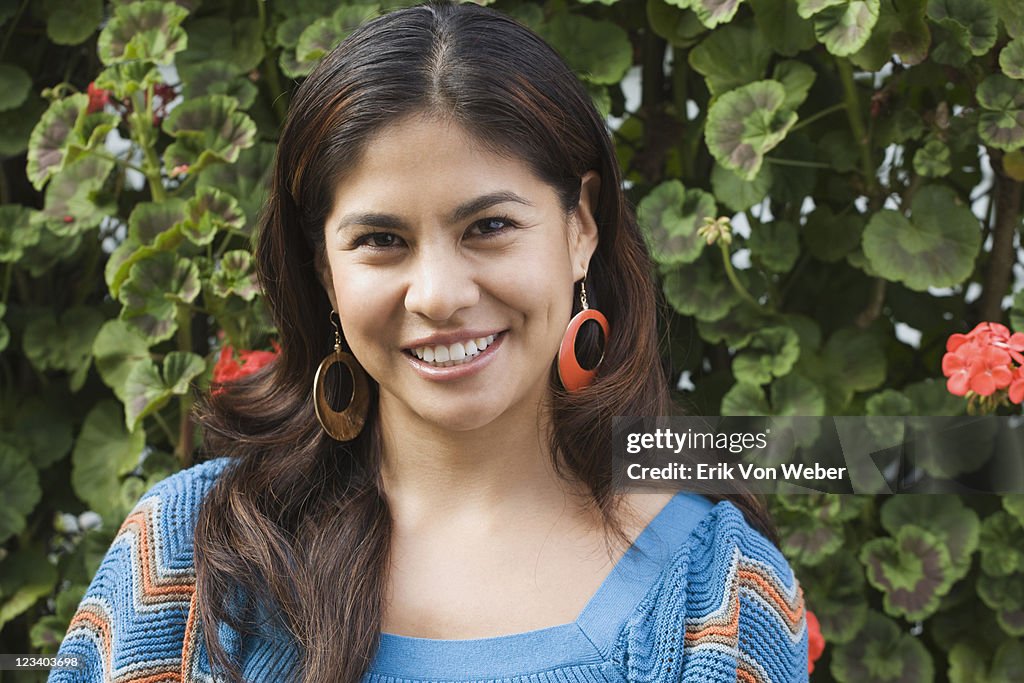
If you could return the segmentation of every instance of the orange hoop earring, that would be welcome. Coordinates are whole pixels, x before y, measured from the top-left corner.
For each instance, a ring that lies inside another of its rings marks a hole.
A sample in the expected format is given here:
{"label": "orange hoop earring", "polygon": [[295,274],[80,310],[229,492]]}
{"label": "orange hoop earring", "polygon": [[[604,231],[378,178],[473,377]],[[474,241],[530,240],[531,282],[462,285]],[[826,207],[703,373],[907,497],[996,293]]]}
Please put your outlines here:
{"label": "orange hoop earring", "polygon": [[596,321],[601,328],[606,345],[609,337],[610,326],[606,317],[599,311],[588,307],[584,279],[581,283],[581,291],[580,295],[582,310],[571,319],[561,342],[558,357],[558,370],[560,379],[564,388],[572,394],[590,385],[593,381],[604,357],[604,352],[592,370],[583,368],[576,356],[575,347],[576,339],[583,324],[590,320]]}

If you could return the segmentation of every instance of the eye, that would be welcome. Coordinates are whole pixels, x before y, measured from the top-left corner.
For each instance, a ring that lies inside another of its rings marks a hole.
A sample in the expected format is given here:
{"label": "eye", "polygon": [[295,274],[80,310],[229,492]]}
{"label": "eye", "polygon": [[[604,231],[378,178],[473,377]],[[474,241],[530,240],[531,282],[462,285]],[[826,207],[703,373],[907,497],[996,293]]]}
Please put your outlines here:
{"label": "eye", "polygon": [[496,216],[482,219],[474,223],[474,229],[483,237],[490,237],[502,233],[515,227],[513,222],[508,217]]}
{"label": "eye", "polygon": [[376,232],[374,233],[369,233],[358,238],[354,245],[355,247],[367,246],[374,249],[385,249],[397,246],[399,242],[399,238],[395,235],[391,233]]}

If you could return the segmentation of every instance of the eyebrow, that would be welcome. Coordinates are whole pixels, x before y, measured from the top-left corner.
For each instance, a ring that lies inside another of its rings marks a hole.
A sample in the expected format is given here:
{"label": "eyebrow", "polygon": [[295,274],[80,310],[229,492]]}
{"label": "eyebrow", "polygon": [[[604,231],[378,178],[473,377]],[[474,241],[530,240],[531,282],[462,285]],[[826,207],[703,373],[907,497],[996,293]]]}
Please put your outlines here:
{"label": "eyebrow", "polygon": [[[458,223],[473,215],[496,205],[509,202],[534,207],[532,203],[524,198],[510,191],[499,191],[482,195],[461,204],[449,215],[449,222]],[[349,227],[359,225],[370,227],[386,229],[408,229],[408,225],[399,217],[392,214],[373,212],[362,212],[348,214],[342,217],[335,228],[339,232]]]}

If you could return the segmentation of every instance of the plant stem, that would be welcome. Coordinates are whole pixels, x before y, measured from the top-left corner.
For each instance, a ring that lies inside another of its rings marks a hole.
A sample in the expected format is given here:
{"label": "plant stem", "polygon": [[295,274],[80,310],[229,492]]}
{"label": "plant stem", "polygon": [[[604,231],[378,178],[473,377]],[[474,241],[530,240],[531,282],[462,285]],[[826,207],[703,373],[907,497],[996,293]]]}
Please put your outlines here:
{"label": "plant stem", "polygon": [[763,306],[749,293],[739,280],[731,262],[730,254],[728,246],[723,242],[720,239],[718,243],[720,247],[727,276],[734,288],[741,298],[760,310]]}
{"label": "plant stem", "polygon": [[178,443],[178,438],[158,410],[152,414],[156,422],[159,426],[173,448],[177,451]]}
{"label": "plant stem", "polygon": [[765,157],[765,160],[775,165],[808,168],[829,169],[832,167],[825,163],[800,160],[786,159],[771,157]]}
{"label": "plant stem", "polygon": [[844,59],[836,59],[837,67],[844,91],[844,105],[849,123],[855,139],[855,143],[860,151],[861,171],[869,195],[874,195],[877,182],[874,171],[875,167],[871,157],[868,134],[861,118],[860,103],[856,88],[851,63]]}
{"label": "plant stem", "polygon": [[[192,428],[191,413],[193,398],[189,390],[179,398],[179,436],[177,440],[175,451],[182,468],[190,467],[192,463]],[[177,334],[178,350],[188,352],[192,351],[192,336],[191,332],[192,312],[191,307],[180,303],[177,307],[178,334]]]}
{"label": "plant stem", "polygon": [[100,150],[90,149],[89,153],[99,158],[111,161],[127,169],[130,169],[138,172],[148,177],[147,171],[143,168],[135,165],[128,161],[107,153],[99,151]]}
{"label": "plant stem", "polygon": [[9,42],[19,22],[21,17],[28,5],[28,0],[22,0],[21,4],[18,8],[14,16],[10,19],[10,23],[7,31],[4,36],[2,44],[0,44],[0,60],[1,62],[6,52]]}
{"label": "plant stem", "polygon": [[1002,153],[989,149],[994,174],[995,208],[995,217],[992,234],[992,247],[985,275],[983,293],[978,302],[978,310],[981,320],[997,322],[1002,320],[1002,300],[1010,287],[1013,266],[1016,260],[1016,255],[1013,245],[1014,238],[1020,221],[1020,213],[1022,194],[1022,184],[1005,175],[1002,169]]}
{"label": "plant stem", "polygon": [[790,128],[789,133],[792,133],[812,123],[833,113],[843,109],[847,106],[845,102],[838,103],[816,113],[803,120],[799,121]]}

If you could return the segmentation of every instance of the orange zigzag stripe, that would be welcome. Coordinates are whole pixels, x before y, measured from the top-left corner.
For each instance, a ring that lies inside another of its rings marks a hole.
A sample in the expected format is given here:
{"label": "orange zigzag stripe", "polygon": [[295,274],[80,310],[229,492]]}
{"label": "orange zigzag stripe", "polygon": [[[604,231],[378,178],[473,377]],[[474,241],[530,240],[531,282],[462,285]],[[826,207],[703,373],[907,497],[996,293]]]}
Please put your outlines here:
{"label": "orange zigzag stripe", "polygon": [[[193,596],[195,579],[191,577],[161,579],[156,570],[155,544],[151,542],[151,531],[157,523],[156,514],[152,505],[143,504],[137,507],[123,522],[112,544],[117,543],[133,527],[137,528],[138,566],[137,575],[141,578],[142,592],[141,601],[148,605],[179,601]],[[101,655],[108,675],[113,671],[110,615],[92,605],[87,605],[78,611],[71,620],[68,631],[83,627],[96,633],[102,645]],[[154,672],[132,677],[118,677],[117,681],[125,683],[166,683],[172,681],[179,683],[183,680],[179,671]]]}

